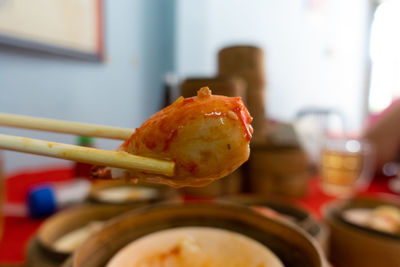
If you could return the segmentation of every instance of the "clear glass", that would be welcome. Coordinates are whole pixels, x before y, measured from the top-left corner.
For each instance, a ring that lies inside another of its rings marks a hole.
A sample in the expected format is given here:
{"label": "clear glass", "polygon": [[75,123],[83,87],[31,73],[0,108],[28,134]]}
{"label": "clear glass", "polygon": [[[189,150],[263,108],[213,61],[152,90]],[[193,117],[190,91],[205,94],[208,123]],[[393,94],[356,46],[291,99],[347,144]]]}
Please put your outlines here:
{"label": "clear glass", "polygon": [[350,197],[359,191],[364,189],[370,182],[374,168],[375,157],[373,148],[370,143],[364,140],[348,139],[327,139],[321,152],[320,170],[321,184],[321,189],[325,194],[337,197]]}

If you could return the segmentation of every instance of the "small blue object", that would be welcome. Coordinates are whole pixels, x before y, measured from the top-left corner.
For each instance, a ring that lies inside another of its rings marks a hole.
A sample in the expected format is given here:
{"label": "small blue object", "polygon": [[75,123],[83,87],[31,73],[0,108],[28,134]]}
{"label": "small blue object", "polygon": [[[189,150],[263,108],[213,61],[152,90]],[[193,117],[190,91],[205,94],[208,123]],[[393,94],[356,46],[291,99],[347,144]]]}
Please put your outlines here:
{"label": "small blue object", "polygon": [[28,194],[27,202],[29,214],[32,218],[39,218],[48,216],[52,214],[56,211],[56,201],[54,188],[51,186],[39,186],[31,189]]}

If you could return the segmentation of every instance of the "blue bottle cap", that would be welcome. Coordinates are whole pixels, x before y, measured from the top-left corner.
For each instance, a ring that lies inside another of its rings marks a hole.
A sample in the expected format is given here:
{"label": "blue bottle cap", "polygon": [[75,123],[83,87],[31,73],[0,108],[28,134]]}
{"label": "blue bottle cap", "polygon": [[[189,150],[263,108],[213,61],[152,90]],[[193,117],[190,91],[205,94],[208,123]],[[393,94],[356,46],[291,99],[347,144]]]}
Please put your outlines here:
{"label": "blue bottle cap", "polygon": [[37,218],[44,217],[48,216],[52,214],[56,211],[56,202],[54,188],[51,186],[39,186],[31,189],[28,194],[27,205],[28,205],[29,215],[33,218]]}

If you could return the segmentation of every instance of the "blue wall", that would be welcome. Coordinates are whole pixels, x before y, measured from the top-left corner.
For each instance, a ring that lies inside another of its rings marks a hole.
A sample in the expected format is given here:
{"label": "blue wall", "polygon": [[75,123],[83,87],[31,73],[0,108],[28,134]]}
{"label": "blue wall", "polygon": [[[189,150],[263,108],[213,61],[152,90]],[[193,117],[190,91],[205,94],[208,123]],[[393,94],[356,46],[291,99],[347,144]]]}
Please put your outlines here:
{"label": "blue wall", "polygon": [[[163,74],[174,69],[174,24],[175,0],[170,0],[105,0],[104,4],[105,14],[105,34],[106,58],[103,63],[93,63],[0,46],[0,112],[21,114],[134,128],[139,126],[150,115],[160,108],[163,95],[162,86]],[[52,163],[66,163],[65,161],[7,151],[3,153],[7,172],[18,168],[45,165]],[[1,133],[11,134],[61,142],[74,143],[75,139],[71,136],[5,128],[0,128]],[[108,149],[119,145],[116,141],[97,140],[97,146]]]}

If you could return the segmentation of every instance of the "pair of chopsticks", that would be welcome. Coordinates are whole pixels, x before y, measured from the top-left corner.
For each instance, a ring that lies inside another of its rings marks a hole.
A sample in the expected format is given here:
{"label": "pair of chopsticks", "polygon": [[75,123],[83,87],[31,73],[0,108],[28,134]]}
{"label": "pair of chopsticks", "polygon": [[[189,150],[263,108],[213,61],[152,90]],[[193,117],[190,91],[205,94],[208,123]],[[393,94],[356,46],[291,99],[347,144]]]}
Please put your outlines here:
{"label": "pair of chopsticks", "polygon": [[[149,173],[160,174],[170,176],[174,175],[174,162],[167,161],[133,155],[122,151],[111,151],[60,143],[9,135],[0,134],[0,149],[4,149],[46,156],[82,162],[96,165],[107,166],[126,169],[132,169],[142,171]],[[107,138],[123,140],[129,138],[135,130],[124,128],[98,125],[34,117],[10,114],[0,113],[0,126],[4,126],[37,130],[86,136]]]}

